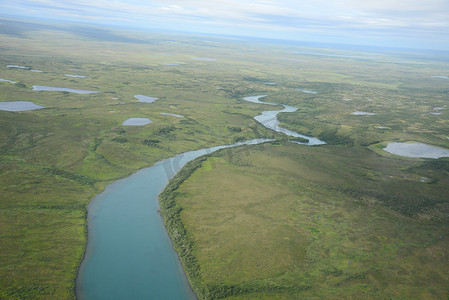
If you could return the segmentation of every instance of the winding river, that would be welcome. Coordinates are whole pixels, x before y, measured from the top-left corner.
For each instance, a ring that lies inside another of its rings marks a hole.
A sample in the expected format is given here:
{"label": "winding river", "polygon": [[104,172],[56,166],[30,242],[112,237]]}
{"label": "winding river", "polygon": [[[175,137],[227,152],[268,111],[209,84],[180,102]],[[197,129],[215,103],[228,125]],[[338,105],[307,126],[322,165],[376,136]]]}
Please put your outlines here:
{"label": "winding river", "polygon": [[229,145],[218,146],[184,153],[157,163],[153,166],[139,171],[129,177],[117,181],[107,186],[105,191],[95,197],[88,206],[88,241],[85,256],[78,273],[76,291],[77,299],[197,299],[190,287],[163,223],[162,218],[157,211],[159,207],[158,196],[171,178],[189,161],[206,154],[225,148],[262,143],[271,140],[263,139],[257,139]]}
{"label": "winding river", "polygon": [[[79,269],[76,284],[76,295],[78,299],[184,299],[197,299],[188,282],[158,210],[159,206],[158,197],[171,178],[188,162],[200,156],[225,148],[263,143],[272,140],[266,139],[256,139],[229,145],[225,145],[187,152],[159,162],[151,167],[143,169],[126,178],[117,181],[107,186],[104,191],[95,197],[88,206],[88,241],[84,258]],[[319,145],[325,143],[317,139],[305,136],[280,127],[276,115],[281,112],[294,112],[297,108],[284,105],[284,110],[266,111],[254,118],[266,127],[294,137],[301,137],[309,139],[308,145]],[[258,101],[263,96],[245,97],[245,100],[257,103],[275,105],[279,104]]]}
{"label": "winding river", "polygon": [[277,118],[277,113],[288,112],[293,112],[297,110],[297,108],[292,106],[281,104],[268,102],[264,102],[259,100],[261,98],[266,97],[266,95],[261,95],[257,96],[251,96],[243,98],[244,100],[255,103],[261,104],[265,104],[277,106],[279,105],[284,106],[284,109],[280,110],[265,111],[261,114],[253,118],[267,128],[271,129],[278,132],[294,137],[304,138],[309,140],[309,143],[294,142],[299,144],[308,145],[321,145],[326,144],[325,142],[313,137],[306,136],[298,133],[278,126],[279,122]]}

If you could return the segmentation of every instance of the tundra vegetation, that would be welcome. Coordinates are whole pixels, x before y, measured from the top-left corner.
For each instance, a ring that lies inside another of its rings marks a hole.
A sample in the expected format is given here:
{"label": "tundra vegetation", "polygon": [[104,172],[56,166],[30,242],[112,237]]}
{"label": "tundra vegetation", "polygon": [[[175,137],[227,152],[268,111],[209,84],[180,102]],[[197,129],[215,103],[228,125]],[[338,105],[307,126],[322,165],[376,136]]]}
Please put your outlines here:
{"label": "tundra vegetation", "polygon": [[[126,31],[106,31],[93,27],[81,32],[70,25],[36,24],[3,20],[0,29],[0,78],[10,81],[0,81],[0,101],[30,101],[46,108],[20,112],[0,111],[0,246],[0,298],[23,299],[73,299],[76,273],[86,245],[86,215],[88,202],[108,184],[165,158],[191,150],[256,138],[276,138],[274,143],[225,150],[193,162],[167,188],[162,197],[161,208],[170,232],[177,226],[183,230],[178,237],[188,249],[188,257],[180,256],[193,287],[201,298],[258,299],[290,299],[294,297],[359,298],[418,297],[440,299],[448,296],[449,202],[448,159],[409,159],[387,153],[381,149],[390,141],[416,141],[449,149],[449,80],[435,76],[447,76],[448,62],[430,54],[381,52],[375,59],[346,57],[316,56],[312,52],[354,54],[347,50],[315,49],[297,45],[250,40]],[[327,145],[312,147],[292,143],[281,134],[268,130],[252,118],[274,106],[246,102],[243,97],[265,94],[264,101],[299,107],[296,112],[279,114],[280,126],[310,136],[326,140]],[[65,91],[34,91],[33,85],[99,91],[92,94],[78,94]],[[123,126],[122,122],[130,118],[148,118],[153,122],[143,126]],[[153,103],[139,102],[135,95],[159,98]],[[160,112],[178,114],[185,118],[167,117]],[[351,115],[356,111],[370,112],[376,115]],[[180,245],[172,235],[177,250],[181,251]],[[68,77],[64,74],[82,75],[87,77]],[[317,92],[304,93],[299,88]]]}

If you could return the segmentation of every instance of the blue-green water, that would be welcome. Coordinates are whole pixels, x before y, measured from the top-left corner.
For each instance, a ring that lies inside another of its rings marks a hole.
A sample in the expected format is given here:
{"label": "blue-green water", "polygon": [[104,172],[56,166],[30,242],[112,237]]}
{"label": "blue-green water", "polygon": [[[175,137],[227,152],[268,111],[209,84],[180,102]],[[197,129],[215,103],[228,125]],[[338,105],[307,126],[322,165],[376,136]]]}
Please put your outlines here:
{"label": "blue-green water", "polygon": [[141,170],[127,178],[119,180],[110,185],[89,204],[88,211],[88,241],[85,257],[80,267],[76,285],[77,299],[109,299],[197,299],[189,285],[170,239],[163,224],[162,217],[158,214],[159,205],[157,197],[167,184],[170,179],[189,161],[220,149],[242,145],[257,144],[270,141],[266,139],[259,139],[228,145],[215,147],[184,153],[169,159],[157,163],[152,167]]}
{"label": "blue-green water", "polygon": [[81,90],[73,89],[69,88],[57,87],[43,86],[37,85],[33,85],[33,90],[36,91],[55,91],[68,92],[80,94],[90,94],[99,93],[99,91]]}
{"label": "blue-green water", "polygon": [[277,118],[277,114],[285,112],[296,112],[297,108],[289,105],[260,101],[260,98],[266,97],[266,95],[260,95],[258,96],[254,96],[244,97],[243,100],[255,103],[262,104],[274,105],[275,106],[279,105],[284,106],[284,110],[263,111],[261,115],[255,116],[254,119],[260,123],[265,127],[284,134],[288,136],[303,138],[308,139],[307,143],[292,141],[295,143],[306,145],[320,145],[327,144],[323,141],[318,139],[318,138],[306,136],[279,126],[279,122]]}

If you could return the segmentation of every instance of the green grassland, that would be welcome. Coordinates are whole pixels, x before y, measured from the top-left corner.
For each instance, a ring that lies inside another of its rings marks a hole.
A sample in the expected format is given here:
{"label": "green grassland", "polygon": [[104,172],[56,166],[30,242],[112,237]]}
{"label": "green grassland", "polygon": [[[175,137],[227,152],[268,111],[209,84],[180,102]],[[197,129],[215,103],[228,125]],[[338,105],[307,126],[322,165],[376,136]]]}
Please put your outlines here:
{"label": "green grassland", "polygon": [[[406,284],[400,290],[411,295],[416,289],[423,293],[420,274],[448,255],[430,232],[433,227],[437,236],[447,224],[447,204],[441,201],[447,193],[447,168],[444,158],[435,164],[419,160],[407,160],[378,155],[380,142],[413,140],[449,148],[448,101],[449,81],[430,77],[434,75],[447,75],[447,63],[414,58],[407,64],[394,63],[402,58],[395,54],[386,54],[375,60],[318,56],[296,53],[291,50],[316,51],[305,47],[233,39],[92,28],[87,29],[68,25],[27,25],[21,31],[3,19],[0,31],[0,77],[18,83],[0,82],[0,101],[31,101],[47,108],[39,110],[19,112],[0,111],[0,298],[74,299],[74,279],[86,244],[86,210],[88,202],[109,183],[177,153],[254,138],[284,138],[259,124],[252,118],[272,106],[250,103],[242,100],[244,96],[267,94],[266,101],[289,104],[299,108],[297,112],[278,115],[283,127],[322,138],[330,145],[308,148],[297,145],[267,146],[248,157],[235,154],[234,158],[214,158],[213,170],[227,173],[240,172],[242,180],[261,189],[239,197],[250,200],[260,193],[267,195],[259,205],[260,211],[269,211],[278,206],[276,199],[285,192],[285,201],[273,217],[265,217],[268,226],[278,218],[274,231],[281,234],[272,241],[273,231],[254,235],[249,246],[240,245],[245,252],[228,266],[217,257],[212,257],[207,245],[195,248],[202,269],[207,270],[206,283],[215,284],[221,275],[231,274],[238,261],[250,257],[255,249],[278,250],[271,260],[257,266],[253,258],[230,278],[226,278],[226,283],[253,282],[258,285],[290,288],[295,280],[304,279],[296,289],[324,295],[333,288],[334,277],[319,289],[311,282],[324,276],[321,269],[329,265],[323,257],[344,274],[363,273],[370,280],[360,281],[372,295],[398,273],[400,269],[378,274],[361,263],[358,271],[349,270],[343,261],[352,245],[342,237],[351,227],[357,240],[365,231],[382,232],[391,226],[421,233],[414,238],[402,234],[404,245],[416,253],[403,258],[400,271],[418,284],[415,289]],[[332,220],[347,224],[342,228],[329,230],[310,216],[302,226],[297,221],[305,212],[330,216],[332,212],[327,199],[334,199],[340,215]],[[320,236],[311,229],[315,227],[333,237],[316,246],[311,259],[318,262],[305,272],[304,250]],[[357,252],[351,260],[353,266],[366,261],[383,242],[365,237],[360,249],[367,249],[365,256]],[[277,175],[267,185],[261,159],[277,151],[282,151],[272,172]],[[99,91],[90,95],[32,90],[33,84]],[[131,117],[146,117],[154,122],[144,126],[121,126],[122,122]],[[307,167],[315,177],[302,180],[303,173],[290,169],[296,163],[304,167],[303,156],[308,158]],[[257,216],[249,216],[243,237],[264,221]],[[341,295],[366,291],[349,284],[333,289]],[[155,103],[139,103],[134,94],[160,98]],[[23,69],[7,68],[8,64],[26,66],[43,71],[38,73]],[[447,282],[447,275],[435,270],[440,276],[427,274],[437,282]],[[376,116],[353,116],[352,111],[375,112]],[[429,290],[430,295],[443,295],[439,284]],[[335,247],[336,262],[323,247]],[[211,241],[223,239],[218,230],[210,234]],[[425,261],[422,254],[431,251],[436,260]],[[379,215],[369,228],[364,218]],[[179,114],[185,118],[160,115],[161,112]],[[71,78],[64,74],[85,75],[89,78]],[[302,93],[298,88],[314,90],[317,94]],[[435,107],[443,107],[440,115],[432,115]],[[217,61],[196,60],[191,57],[213,58]],[[420,184],[423,176],[431,179],[429,184]],[[199,251],[209,251],[205,257],[199,256]],[[375,206],[362,205],[360,198]],[[378,273],[383,265],[376,259]],[[189,228],[192,235],[198,234],[194,228]],[[269,293],[258,296],[275,297]]]}
{"label": "green grassland", "polygon": [[[199,161],[176,190],[162,196],[162,201],[168,228],[185,228],[185,237],[174,240],[194,287],[202,298],[253,299],[408,299],[412,298],[441,299],[447,297],[449,244],[447,236],[449,200],[447,159],[443,172],[433,173],[435,183],[420,182],[416,174],[425,175],[428,171],[429,162],[384,158],[369,150],[348,148],[340,146],[306,147],[286,142],[277,145],[267,144],[250,147],[224,150]],[[163,204],[168,200],[176,202],[176,206]],[[170,214],[172,210],[179,211],[176,215]]]}

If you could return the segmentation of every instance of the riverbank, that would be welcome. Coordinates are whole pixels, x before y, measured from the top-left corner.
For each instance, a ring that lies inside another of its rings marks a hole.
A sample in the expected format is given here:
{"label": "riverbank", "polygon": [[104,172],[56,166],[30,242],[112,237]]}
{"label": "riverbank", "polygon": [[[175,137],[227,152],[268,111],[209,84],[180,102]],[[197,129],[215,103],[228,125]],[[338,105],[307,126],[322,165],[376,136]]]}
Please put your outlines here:
{"label": "riverbank", "polygon": [[[181,184],[186,180],[198,169],[203,167],[203,163],[212,157],[221,156],[221,152],[205,155],[187,163],[181,170],[168,184],[159,196],[160,206],[160,212],[164,219],[164,223],[168,233],[170,236],[191,286],[200,299],[219,299],[233,296],[258,293],[261,292],[298,292],[307,289],[309,286],[288,286],[270,285],[259,283],[241,284],[235,284],[231,285],[223,283],[211,285],[205,282],[202,275],[201,267],[194,254],[194,243],[190,238],[191,234],[186,229],[181,217],[181,213],[183,209],[175,200],[178,194],[177,191]],[[247,151],[251,151],[254,146],[250,146]]]}
{"label": "riverbank", "polygon": [[[449,228],[440,214],[424,215],[433,204],[430,198],[442,199],[448,196],[444,171],[434,175],[440,179],[431,184],[401,181],[401,177],[411,177],[416,171],[423,175],[432,173],[418,162],[413,170],[403,169],[409,162],[380,157],[368,150],[360,151],[356,157],[353,151],[340,146],[314,147],[300,147],[287,142],[223,150],[192,162],[169,184],[160,197],[162,214],[193,287],[201,299],[243,299],[247,298],[268,299],[299,299],[311,297],[364,298],[412,297],[416,295],[438,300],[446,295],[448,240],[445,233]],[[375,176],[378,168],[389,169],[384,176]],[[418,285],[414,279],[416,272],[424,276]],[[396,203],[391,203],[385,195],[396,195]],[[372,193],[380,187],[384,188],[384,195]],[[399,197],[396,193],[405,189],[411,192]],[[441,254],[429,257],[428,252]]]}
{"label": "riverbank", "polygon": [[[255,41],[243,44],[224,39],[173,34],[169,36],[153,32],[125,32],[115,28],[86,27],[85,36],[63,24],[46,24],[28,20],[2,20],[1,34],[0,77],[9,81],[0,81],[0,102],[29,101],[46,108],[29,111],[0,111],[0,230],[2,250],[0,262],[0,299],[74,299],[74,282],[77,270],[86,245],[86,206],[105,185],[164,159],[186,151],[261,137],[283,139],[282,135],[262,126],[254,118],[268,106],[241,100],[248,95],[268,95],[266,99],[299,108],[294,112],[277,114],[282,126],[287,129],[326,141],[329,146],[312,148],[322,151],[337,144],[352,152],[349,161],[335,155],[324,167],[345,169],[360,158],[366,147],[384,141],[418,141],[448,149],[447,119],[448,115],[446,80],[430,77],[441,73],[447,62],[408,57],[398,53],[382,54],[383,59],[372,61],[331,57],[322,58],[290,51],[301,49],[300,45],[278,45]],[[366,199],[379,198],[396,212],[398,208],[407,214],[431,221],[436,212],[444,215],[446,203],[434,195],[445,182],[445,158],[429,162],[419,159],[423,164],[405,177],[393,174],[383,175],[389,168],[389,164],[366,174],[363,164],[351,174],[342,174],[357,183],[361,172],[364,178],[384,178],[386,183],[367,191],[345,189],[345,193]],[[68,88],[101,93],[79,94],[67,91],[32,91],[33,85]],[[143,126],[123,126],[121,122],[134,117],[144,117],[154,122]],[[141,103],[133,95],[147,95],[160,99],[152,103]],[[313,153],[306,158],[316,170],[322,168],[321,160],[313,158]],[[234,164],[249,164],[246,155],[235,157]],[[353,116],[354,111],[374,112],[374,116]],[[413,196],[425,190],[428,195],[420,200]],[[405,274],[404,279],[420,281],[420,277]],[[217,61],[195,60],[191,57],[213,58]],[[67,77],[66,74],[80,74],[87,78]],[[413,63],[399,65],[393,61],[408,61]],[[289,164],[283,164],[280,168],[289,171]],[[160,115],[162,112],[184,117]],[[396,158],[391,155],[391,164],[395,164]],[[298,88],[318,93],[305,93]],[[298,149],[307,148],[289,143]],[[417,163],[412,159],[405,159],[412,164]],[[431,249],[429,253],[442,254]]]}
{"label": "riverbank", "polygon": [[270,141],[265,139],[257,139],[229,145],[218,146],[182,153],[174,157],[157,162],[151,167],[143,169],[128,177],[117,181],[107,186],[105,191],[95,197],[88,206],[88,241],[84,258],[78,273],[76,294],[82,299],[110,299],[116,297],[124,298],[129,297],[131,290],[134,297],[140,299],[156,298],[161,299],[196,299],[190,288],[166,230],[158,213],[159,205],[157,198],[172,177],[179,171],[183,174],[182,167],[190,161],[200,156],[225,148],[263,143]]}

